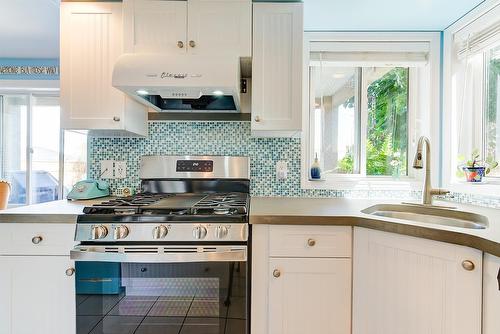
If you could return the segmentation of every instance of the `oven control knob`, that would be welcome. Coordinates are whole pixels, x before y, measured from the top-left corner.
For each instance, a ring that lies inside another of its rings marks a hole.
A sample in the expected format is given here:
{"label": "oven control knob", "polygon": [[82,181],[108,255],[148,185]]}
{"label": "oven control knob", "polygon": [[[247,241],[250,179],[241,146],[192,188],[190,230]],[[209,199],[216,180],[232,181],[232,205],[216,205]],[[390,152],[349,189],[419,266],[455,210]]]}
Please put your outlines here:
{"label": "oven control knob", "polygon": [[162,239],[166,237],[168,233],[168,228],[164,225],[158,225],[160,226],[156,226],[153,231],[153,239]]}
{"label": "oven control knob", "polygon": [[193,229],[193,235],[195,239],[202,239],[206,237],[207,233],[207,229],[203,226],[198,226]]}
{"label": "oven control knob", "polygon": [[116,226],[114,230],[114,238],[115,240],[122,239],[126,238],[129,234],[129,230],[127,226],[123,225],[119,225],[121,226]]}
{"label": "oven control knob", "polygon": [[108,229],[103,225],[94,225],[96,226],[92,226],[91,233],[91,238],[92,240],[96,240],[105,238],[108,234]]}
{"label": "oven control knob", "polygon": [[225,226],[221,225],[217,226],[215,233],[217,239],[224,239],[228,234],[228,228]]}

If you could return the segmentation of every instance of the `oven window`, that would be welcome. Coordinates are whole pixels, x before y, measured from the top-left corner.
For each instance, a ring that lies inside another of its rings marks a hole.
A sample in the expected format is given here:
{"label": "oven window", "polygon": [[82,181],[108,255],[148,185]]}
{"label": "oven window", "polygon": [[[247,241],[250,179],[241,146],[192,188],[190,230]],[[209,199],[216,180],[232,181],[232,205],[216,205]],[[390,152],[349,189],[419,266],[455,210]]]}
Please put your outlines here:
{"label": "oven window", "polygon": [[240,334],[247,334],[247,262],[215,262],[166,264],[156,263],[116,263],[94,262],[76,262],[76,284],[77,334],[117,333],[124,334]]}

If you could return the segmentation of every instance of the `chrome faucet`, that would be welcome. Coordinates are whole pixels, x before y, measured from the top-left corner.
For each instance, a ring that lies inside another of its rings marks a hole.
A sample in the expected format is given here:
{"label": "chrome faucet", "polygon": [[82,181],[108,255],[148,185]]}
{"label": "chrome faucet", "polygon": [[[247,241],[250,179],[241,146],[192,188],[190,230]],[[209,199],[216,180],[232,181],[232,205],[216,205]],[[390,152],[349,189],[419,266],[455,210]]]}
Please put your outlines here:
{"label": "chrome faucet", "polygon": [[418,141],[417,148],[413,164],[413,168],[418,169],[423,169],[423,146],[425,142],[425,149],[426,155],[425,164],[424,181],[423,186],[422,203],[424,205],[432,205],[432,200],[434,195],[444,195],[449,193],[450,191],[439,188],[433,189],[431,183],[431,157],[430,141],[427,137],[421,136]]}

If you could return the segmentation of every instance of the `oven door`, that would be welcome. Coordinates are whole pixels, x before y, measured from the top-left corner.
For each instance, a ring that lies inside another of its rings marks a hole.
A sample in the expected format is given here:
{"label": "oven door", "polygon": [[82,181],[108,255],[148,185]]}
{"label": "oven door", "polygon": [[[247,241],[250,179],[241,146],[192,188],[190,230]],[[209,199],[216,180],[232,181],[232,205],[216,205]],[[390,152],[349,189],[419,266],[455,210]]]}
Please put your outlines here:
{"label": "oven door", "polygon": [[249,334],[248,312],[249,308],[247,252],[247,247],[243,245],[233,246],[152,246],[80,245],[71,252],[71,258],[76,261],[76,286],[77,334],[117,333],[156,334]]}

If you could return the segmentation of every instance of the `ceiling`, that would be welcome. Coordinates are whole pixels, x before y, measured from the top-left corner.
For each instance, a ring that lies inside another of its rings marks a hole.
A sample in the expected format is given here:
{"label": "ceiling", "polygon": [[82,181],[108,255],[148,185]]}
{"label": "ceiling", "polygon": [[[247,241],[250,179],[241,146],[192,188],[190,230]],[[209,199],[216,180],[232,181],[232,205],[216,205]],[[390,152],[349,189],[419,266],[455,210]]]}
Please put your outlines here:
{"label": "ceiling", "polygon": [[[305,30],[328,30],[345,31],[368,30],[442,30],[484,0],[304,0],[305,6]],[[0,0],[0,58],[58,58],[59,52],[59,0]]]}

